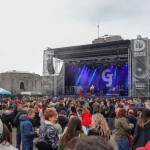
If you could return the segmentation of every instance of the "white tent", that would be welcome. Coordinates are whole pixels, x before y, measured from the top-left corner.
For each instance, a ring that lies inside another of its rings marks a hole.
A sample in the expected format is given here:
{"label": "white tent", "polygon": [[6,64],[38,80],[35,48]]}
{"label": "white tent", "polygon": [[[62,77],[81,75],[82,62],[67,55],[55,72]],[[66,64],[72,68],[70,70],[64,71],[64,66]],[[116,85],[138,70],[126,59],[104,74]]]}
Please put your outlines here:
{"label": "white tent", "polygon": [[11,95],[12,93],[11,92],[6,90],[2,88],[0,88],[0,94],[3,95]]}

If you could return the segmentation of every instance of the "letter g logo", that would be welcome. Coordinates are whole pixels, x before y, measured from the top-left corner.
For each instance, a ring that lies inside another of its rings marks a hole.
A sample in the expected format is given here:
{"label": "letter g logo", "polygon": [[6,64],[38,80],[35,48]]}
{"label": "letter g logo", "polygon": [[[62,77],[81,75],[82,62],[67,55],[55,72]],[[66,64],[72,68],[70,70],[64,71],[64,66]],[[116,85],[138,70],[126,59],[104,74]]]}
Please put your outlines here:
{"label": "letter g logo", "polygon": [[[103,71],[102,74],[102,78],[105,82],[109,82],[106,84],[106,87],[110,87],[112,84],[112,78],[113,74],[111,74],[110,69],[107,69]],[[108,73],[109,73],[109,74],[108,75]]]}

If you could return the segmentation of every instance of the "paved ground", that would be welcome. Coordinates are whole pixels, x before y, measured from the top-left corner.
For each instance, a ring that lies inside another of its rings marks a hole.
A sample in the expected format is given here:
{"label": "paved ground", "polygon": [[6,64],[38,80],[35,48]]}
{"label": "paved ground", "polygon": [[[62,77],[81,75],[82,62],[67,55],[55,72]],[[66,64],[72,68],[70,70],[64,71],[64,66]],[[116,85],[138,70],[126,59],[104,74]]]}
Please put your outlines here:
{"label": "paved ground", "polygon": [[[13,128],[12,139],[13,146],[16,147],[16,128]],[[36,148],[33,149],[36,150]],[[35,140],[37,140],[36,138]]]}
{"label": "paved ground", "polygon": [[16,128],[13,128],[12,139],[13,146],[16,147]]}

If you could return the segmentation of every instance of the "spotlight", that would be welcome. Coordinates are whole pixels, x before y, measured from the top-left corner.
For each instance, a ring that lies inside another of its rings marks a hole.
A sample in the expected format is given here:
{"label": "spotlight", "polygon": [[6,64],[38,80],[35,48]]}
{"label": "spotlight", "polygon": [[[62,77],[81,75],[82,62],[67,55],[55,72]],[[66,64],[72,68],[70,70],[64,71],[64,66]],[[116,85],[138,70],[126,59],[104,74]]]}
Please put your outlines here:
{"label": "spotlight", "polygon": [[137,68],[137,70],[140,74],[142,72],[142,68]]}

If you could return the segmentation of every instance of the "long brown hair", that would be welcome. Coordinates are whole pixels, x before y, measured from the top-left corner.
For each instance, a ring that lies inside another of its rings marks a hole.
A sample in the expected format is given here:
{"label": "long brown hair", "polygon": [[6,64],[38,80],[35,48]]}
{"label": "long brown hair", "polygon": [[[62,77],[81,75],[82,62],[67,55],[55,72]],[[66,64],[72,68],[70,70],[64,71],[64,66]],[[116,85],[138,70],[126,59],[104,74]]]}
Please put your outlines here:
{"label": "long brown hair", "polygon": [[102,137],[94,136],[87,136],[83,138],[76,137],[69,141],[66,146],[64,150],[114,150],[114,146],[107,140]]}
{"label": "long brown hair", "polygon": [[65,145],[74,137],[79,135],[76,134],[80,134],[78,133],[82,131],[82,127],[81,120],[77,117],[73,117],[68,124],[68,126],[67,130],[63,136],[62,137],[60,141]]}
{"label": "long brown hair", "polygon": [[2,138],[0,140],[0,144],[4,142],[5,145],[7,142],[11,144],[12,144],[12,140],[10,132],[5,124],[3,124],[3,129]]}
{"label": "long brown hair", "polygon": [[120,108],[117,114],[117,118],[120,118],[125,117],[126,113],[126,109],[122,108]]}
{"label": "long brown hair", "polygon": [[88,113],[89,111],[86,105],[84,105],[82,109],[82,113]]}

